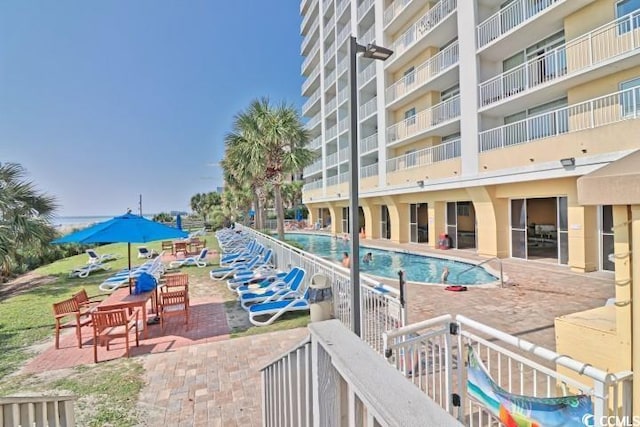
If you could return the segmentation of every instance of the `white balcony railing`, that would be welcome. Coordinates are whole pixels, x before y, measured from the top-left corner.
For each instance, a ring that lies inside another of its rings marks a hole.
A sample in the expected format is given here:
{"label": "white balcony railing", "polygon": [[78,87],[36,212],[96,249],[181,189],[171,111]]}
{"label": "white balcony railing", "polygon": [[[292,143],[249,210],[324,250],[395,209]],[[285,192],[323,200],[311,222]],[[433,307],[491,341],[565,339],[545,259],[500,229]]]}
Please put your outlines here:
{"label": "white balcony railing", "polygon": [[[304,33],[304,29],[305,29],[311,17],[315,15],[317,19],[318,17],[319,16],[310,10],[309,10],[303,19],[300,26],[300,30],[301,34]],[[317,2],[317,0],[312,2],[313,3],[311,8],[312,10],[315,6]]]}
{"label": "white balcony railing", "polygon": [[339,163],[341,163],[345,162],[349,160],[350,152],[350,148],[342,148],[338,153],[339,159]]}
{"label": "white balcony railing", "polygon": [[409,3],[410,3],[414,0],[395,0],[390,6],[385,9],[383,17],[383,24],[385,27],[393,21],[393,19],[401,13]]}
{"label": "white balcony railing", "polygon": [[328,9],[333,3],[333,0],[323,0],[323,11]]}
{"label": "white balcony railing", "polygon": [[336,108],[337,104],[337,99],[338,98],[334,97],[326,104],[326,113],[328,114],[332,112]]}
{"label": "white balcony railing", "polygon": [[363,0],[363,2],[358,6],[357,11],[357,17],[359,21],[364,15],[371,7],[374,3],[374,0]]}
{"label": "white balcony railing", "polygon": [[359,145],[360,154],[365,154],[374,151],[378,149],[378,134],[376,133],[365,138],[360,141],[360,147]]}
{"label": "white balcony railing", "polygon": [[524,120],[484,131],[479,134],[479,152],[504,148],[564,134],[602,126],[630,119],[637,119],[640,115],[640,88],[636,87],[607,95],[531,117]]}
{"label": "white balcony railing", "polygon": [[306,49],[311,41],[315,39],[315,33],[317,29],[319,26],[319,21],[316,17],[316,19],[312,25],[310,30],[308,34],[305,36],[301,45],[301,55]]}
{"label": "white balcony railing", "polygon": [[349,63],[349,58],[348,56],[343,58],[338,62],[337,70],[338,76],[341,76],[343,72],[344,72],[348,69]]}
{"label": "white balcony railing", "polygon": [[460,97],[457,96],[426,109],[387,128],[387,145],[418,134],[441,124],[455,119],[460,116]]}
{"label": "white balcony railing", "polygon": [[335,175],[327,178],[327,187],[333,186],[339,184],[340,182],[339,178],[341,177],[339,175]]}
{"label": "white balcony railing", "polygon": [[334,29],[335,25],[335,16],[332,16],[323,28],[324,32],[324,37],[326,38],[329,33]]}
{"label": "white balcony railing", "polygon": [[376,61],[371,61],[366,67],[366,68],[359,73],[358,77],[358,81],[361,87],[365,84],[375,76],[376,72]]}
{"label": "white balcony railing", "polygon": [[338,133],[341,133],[345,131],[349,130],[350,123],[349,118],[345,118],[341,120],[340,120],[338,124]]}
{"label": "white balcony railing", "polygon": [[337,96],[338,101],[338,105],[340,105],[345,101],[347,100],[349,96],[349,92],[348,87],[345,87],[338,92],[338,98]]}
{"label": "white balcony railing", "polygon": [[315,81],[318,76],[319,76],[320,72],[320,68],[318,65],[315,69],[305,81],[302,86],[302,93],[304,94]]}
{"label": "white balcony railing", "polygon": [[364,104],[359,107],[360,120],[362,120],[368,117],[373,114],[377,111],[377,97],[373,97],[372,99],[368,101]]}
{"label": "white balcony railing", "polygon": [[640,10],[633,13],[617,19],[551,50],[499,75],[480,84],[480,98],[481,106],[485,106],[520,93],[545,83],[578,73],[604,62],[640,49]]}
{"label": "white balcony railing", "polygon": [[325,89],[335,83],[336,77],[336,71],[334,68],[325,78]]}
{"label": "white balcony railing", "polygon": [[439,75],[450,67],[458,63],[459,57],[459,49],[458,42],[455,42],[421,64],[413,71],[407,74],[386,89],[387,102],[389,103],[409,93]]}
{"label": "white balcony railing", "polygon": [[319,41],[316,41],[316,43],[303,62],[301,66],[301,72],[304,73],[304,72],[310,64],[315,58],[319,50]]}
{"label": "white balcony railing", "polygon": [[529,20],[554,4],[565,0],[516,0],[507,6],[502,8],[477,26],[478,48],[481,48],[524,22]]}
{"label": "white balcony railing", "polygon": [[326,141],[329,141],[337,136],[337,125],[335,125],[326,129],[325,135]]}
{"label": "white balcony railing", "polygon": [[322,161],[323,160],[318,160],[306,168],[304,170],[305,175],[310,175],[318,172],[323,170]]}
{"label": "white balcony railing", "polygon": [[303,185],[303,191],[308,191],[316,189],[322,188],[323,182],[320,178],[319,180],[314,181]]}
{"label": "white balcony railing", "polygon": [[311,150],[316,150],[322,147],[322,138],[321,136],[317,136],[317,137],[311,140],[308,144],[308,148]]}
{"label": "white balcony railing", "polygon": [[430,9],[407,30],[400,37],[394,41],[392,49],[395,57],[397,57],[420,40],[445,18],[455,11],[457,0],[442,0]]}
{"label": "white balcony railing", "polygon": [[309,130],[314,128],[320,123],[321,119],[321,113],[318,113],[307,122],[305,126]]}
{"label": "white balcony railing", "polygon": [[338,45],[342,45],[341,44],[344,40],[348,38],[351,32],[351,28],[350,24],[346,24],[339,32],[337,37],[337,41]]}
{"label": "white balcony railing", "polygon": [[360,36],[358,42],[363,45],[367,45],[370,43],[374,43],[375,39],[375,25],[372,25],[364,34]]}
{"label": "white balcony railing", "polygon": [[376,176],[378,175],[378,163],[375,163],[361,168],[360,171],[360,178],[366,178]]}
{"label": "white balcony railing", "polygon": [[337,5],[336,10],[337,8],[336,16],[340,17],[345,10],[348,9],[349,9],[350,1],[348,0],[342,0],[337,3]]}
{"label": "white balcony railing", "polygon": [[303,114],[309,110],[313,104],[315,104],[320,98],[320,90],[316,90],[307,100],[303,105],[302,110]]}
{"label": "white balcony railing", "polygon": [[336,51],[335,47],[335,43],[332,43],[325,51],[324,59],[324,63],[326,64],[328,63],[335,58]]}
{"label": "white balcony railing", "polygon": [[334,152],[326,157],[326,162],[327,168],[329,168],[337,165],[338,163],[338,152]]}
{"label": "white balcony railing", "polygon": [[439,162],[460,157],[461,153],[461,143],[459,138],[445,143],[423,149],[393,158],[387,160],[387,172],[392,172],[404,169],[427,166]]}

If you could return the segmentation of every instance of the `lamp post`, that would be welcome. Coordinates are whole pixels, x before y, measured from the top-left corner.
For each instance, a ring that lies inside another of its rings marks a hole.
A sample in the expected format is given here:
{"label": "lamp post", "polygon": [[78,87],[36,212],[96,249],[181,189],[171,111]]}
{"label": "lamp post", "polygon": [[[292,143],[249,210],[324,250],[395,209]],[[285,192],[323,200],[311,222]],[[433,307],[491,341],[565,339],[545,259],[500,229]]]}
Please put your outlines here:
{"label": "lamp post", "polygon": [[359,246],[359,161],[358,138],[357,71],[357,55],[362,53],[362,57],[384,61],[394,54],[391,50],[371,44],[364,46],[358,44],[355,37],[351,36],[349,46],[350,68],[350,133],[351,137],[349,162],[350,166],[350,190],[349,215],[351,262],[350,269],[351,297],[351,320],[353,331],[356,335],[361,336],[360,323],[360,297]]}

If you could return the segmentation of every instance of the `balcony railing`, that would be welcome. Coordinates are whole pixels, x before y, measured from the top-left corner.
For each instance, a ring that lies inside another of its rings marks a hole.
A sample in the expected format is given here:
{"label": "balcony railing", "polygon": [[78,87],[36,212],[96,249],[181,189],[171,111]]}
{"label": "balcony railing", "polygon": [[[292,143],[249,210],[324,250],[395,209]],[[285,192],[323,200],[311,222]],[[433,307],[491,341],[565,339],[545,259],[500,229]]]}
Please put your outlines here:
{"label": "balcony railing", "polygon": [[479,136],[479,152],[504,148],[564,134],[602,126],[630,119],[637,119],[640,115],[640,88],[637,87],[614,93],[538,115],[530,117],[524,120],[481,132]]}
{"label": "balcony railing", "polygon": [[338,105],[340,105],[349,98],[349,91],[348,87],[345,87],[338,92]]}
{"label": "balcony railing", "polygon": [[390,6],[385,9],[383,17],[383,24],[385,27],[393,21],[393,19],[401,13],[409,3],[410,3],[414,0],[395,0]]}
{"label": "balcony railing", "polygon": [[374,134],[369,136],[361,140],[360,143],[359,150],[360,148],[360,154],[364,154],[378,149],[378,134],[376,133]]}
{"label": "balcony railing", "polygon": [[395,57],[397,57],[420,40],[445,18],[455,11],[457,0],[442,0],[430,9],[394,42],[392,48]]}
{"label": "balcony railing", "polygon": [[481,48],[524,22],[529,20],[554,4],[565,0],[516,0],[507,6],[501,9],[477,26],[478,48]]}
{"label": "balcony railing", "polygon": [[336,8],[337,10],[336,16],[339,18],[345,10],[349,8],[350,2],[349,0],[341,0],[343,1],[339,1]]}
{"label": "balcony railing", "polygon": [[323,0],[323,10],[327,10],[333,3],[333,0]]}
{"label": "balcony railing", "polygon": [[358,80],[361,87],[362,86],[375,76],[376,72],[376,61],[372,61],[367,65],[365,69],[360,72],[358,76]]}
{"label": "balcony railing", "polygon": [[314,23],[313,23],[311,28],[308,34],[305,36],[301,45],[301,55],[305,51],[309,43],[315,38],[314,34],[319,25],[319,20],[317,17]]}
{"label": "balcony railing", "polygon": [[335,83],[336,77],[336,71],[334,68],[325,78],[325,89]]}
{"label": "balcony railing", "polygon": [[338,64],[337,69],[338,76],[341,76],[343,72],[347,71],[349,64],[349,60],[348,56],[339,60]]}
{"label": "balcony railing", "polygon": [[337,125],[335,125],[327,129],[325,133],[326,141],[330,141],[331,140],[337,136]]}
{"label": "balcony railing", "polygon": [[311,150],[316,150],[321,147],[322,147],[322,138],[323,137],[319,136],[310,141],[308,145],[308,148]]}
{"label": "balcony railing", "polygon": [[638,50],[640,46],[640,10],[633,13],[617,19],[545,53],[480,84],[480,94],[481,106],[485,106],[510,97],[537,86],[567,76],[575,74],[616,57]]}
{"label": "balcony railing", "polygon": [[304,72],[310,64],[315,58],[319,50],[319,42],[317,41],[307,57],[306,57],[301,66],[301,72],[304,73]]}
{"label": "balcony railing", "polygon": [[460,157],[461,155],[461,140],[458,139],[423,149],[393,158],[387,160],[387,172],[392,172],[400,170],[404,170],[409,168],[422,167],[447,160]]}
{"label": "balcony railing", "polygon": [[327,187],[334,186],[340,183],[339,176],[340,175],[335,175],[327,178]]}
{"label": "balcony railing", "polygon": [[358,6],[357,11],[357,17],[359,21],[364,15],[371,7],[374,3],[374,0],[365,0]]}
{"label": "balcony railing", "polygon": [[303,114],[310,109],[311,106],[316,102],[317,102],[320,97],[320,92],[321,91],[317,90],[307,99],[303,105],[302,110]]}
{"label": "balcony railing", "polygon": [[[311,10],[309,10],[303,19],[300,26],[300,30],[301,34],[304,33],[304,30],[309,21],[314,14]],[[313,3],[310,9],[312,9],[316,6],[317,2],[318,1],[314,1],[311,3]],[[318,17],[317,13],[316,15],[316,19]]]}
{"label": "balcony railing", "polygon": [[367,45],[370,43],[374,43],[375,39],[375,25],[372,25],[364,34],[360,36],[358,42],[363,45]]}
{"label": "balcony railing", "polygon": [[325,25],[323,29],[324,31],[324,37],[326,38],[329,33],[334,29],[335,25],[335,16],[332,16],[329,20]]}
{"label": "balcony railing", "polygon": [[378,175],[378,163],[375,163],[361,168],[360,171],[360,178],[366,178],[376,176]]}
{"label": "balcony railing", "polygon": [[326,157],[326,162],[327,168],[329,168],[337,165],[338,163],[338,152],[334,152]]}
{"label": "balcony railing", "polygon": [[304,170],[305,175],[310,175],[318,172],[323,170],[322,164],[322,160],[318,160],[306,168]]}
{"label": "balcony railing", "polygon": [[460,97],[457,96],[426,109],[387,128],[387,145],[418,134],[441,124],[455,119],[460,116]]}
{"label": "balcony railing", "polygon": [[337,104],[337,99],[338,98],[334,97],[326,104],[326,110],[327,114],[332,112],[336,108]]}
{"label": "balcony railing", "polygon": [[303,191],[308,191],[316,189],[322,188],[323,181],[320,179],[315,181],[314,181],[303,185]]}
{"label": "balcony railing", "polygon": [[339,159],[339,163],[342,163],[349,160],[350,152],[350,148],[342,148],[338,153]]}
{"label": "balcony railing", "polygon": [[332,43],[325,51],[324,59],[324,63],[326,64],[328,63],[335,58],[336,51],[335,47],[335,43]]}
{"label": "balcony railing", "polygon": [[337,38],[337,42],[340,46],[343,41],[344,40],[348,38],[351,32],[351,27],[349,23],[348,23],[339,31]]}
{"label": "balcony railing", "polygon": [[320,72],[320,68],[318,65],[315,69],[305,81],[302,86],[302,93],[304,94],[314,82],[318,76]]}
{"label": "balcony railing", "polygon": [[338,133],[341,133],[345,131],[349,130],[350,125],[350,121],[349,118],[345,118],[341,120],[340,120],[338,124]]}
{"label": "balcony railing", "polygon": [[360,117],[359,115],[360,120],[362,120],[368,117],[373,114],[377,111],[377,97],[375,97],[368,101],[364,104],[360,106],[359,111]]}
{"label": "balcony railing", "polygon": [[455,42],[421,64],[413,71],[409,73],[392,85],[386,89],[387,102],[390,103],[419,87],[423,85],[430,80],[434,78],[453,65],[457,64],[459,59],[459,49],[458,42]]}

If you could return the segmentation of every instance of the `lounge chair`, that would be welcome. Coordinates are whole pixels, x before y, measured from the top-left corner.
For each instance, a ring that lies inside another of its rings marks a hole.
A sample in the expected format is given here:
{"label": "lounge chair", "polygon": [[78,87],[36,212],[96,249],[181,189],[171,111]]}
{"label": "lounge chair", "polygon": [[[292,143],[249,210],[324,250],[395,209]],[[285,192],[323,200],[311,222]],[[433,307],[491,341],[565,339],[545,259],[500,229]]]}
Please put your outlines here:
{"label": "lounge chair", "polygon": [[291,282],[300,269],[301,268],[295,267],[285,273],[275,273],[269,276],[262,276],[262,278],[254,282],[249,281],[244,283],[232,282],[231,280],[227,282],[230,290],[234,290],[240,295],[260,289],[262,290],[280,283],[283,288],[286,284]]}
{"label": "lounge chair", "polygon": [[151,250],[144,246],[137,247],[138,251],[138,258],[143,259],[149,259],[153,258],[156,253],[155,251]]}
{"label": "lounge chair", "polygon": [[260,256],[255,256],[247,262],[240,262],[233,264],[229,266],[217,268],[210,271],[210,277],[215,280],[223,280],[234,275],[236,272],[247,269],[251,269],[255,268],[260,259]]}
{"label": "lounge chair", "polygon": [[112,254],[104,254],[100,255],[94,250],[96,249],[88,249],[85,251],[89,257],[87,264],[92,264],[96,263],[98,264],[109,261],[114,260],[118,257]]}
{"label": "lounge chair", "polygon": [[241,305],[245,310],[249,310],[249,306],[258,302],[273,301],[283,299],[291,299],[302,295],[302,289],[306,271],[300,268],[292,276],[288,282],[280,281],[276,281],[270,286],[265,287],[252,292],[247,292],[239,295]]}
{"label": "lounge chair", "polygon": [[173,261],[169,264],[169,268],[178,268],[184,266],[189,266],[194,265],[198,267],[206,267],[207,263],[206,259],[208,252],[208,248],[203,248],[198,256],[194,257],[193,256],[180,260]]}
{"label": "lounge chair", "polygon": [[103,270],[101,271],[106,271],[110,270],[110,267],[105,265],[101,263],[91,263],[84,266],[75,268],[69,273],[69,276],[72,277],[86,278],[93,272]]}
{"label": "lounge chair", "polygon": [[[310,310],[310,305],[308,299],[308,290],[301,296],[290,299],[284,299],[259,303],[249,307],[249,319],[252,324],[256,326],[264,326],[269,325],[286,313],[297,311],[306,311]],[[257,317],[269,316],[266,320],[262,321],[258,320]]]}

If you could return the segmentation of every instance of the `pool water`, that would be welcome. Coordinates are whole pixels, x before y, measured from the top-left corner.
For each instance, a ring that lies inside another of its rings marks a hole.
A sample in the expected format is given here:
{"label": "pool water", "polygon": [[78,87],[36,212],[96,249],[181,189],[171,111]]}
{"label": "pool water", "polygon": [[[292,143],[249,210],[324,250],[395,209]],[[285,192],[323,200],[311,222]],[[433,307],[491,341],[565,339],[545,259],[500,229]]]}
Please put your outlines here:
{"label": "pool water", "polygon": [[[393,279],[398,279],[398,271],[402,269],[405,273],[405,280],[416,282],[440,283],[444,267],[449,268],[448,283],[466,285],[493,283],[498,279],[480,267],[468,270],[473,264],[414,254],[382,250],[360,246],[360,271],[366,274]],[[342,239],[323,235],[287,233],[285,239],[297,242],[308,252],[340,263],[344,252],[350,253],[350,242]],[[367,252],[372,252],[372,261],[368,263],[362,262],[362,258]]]}

